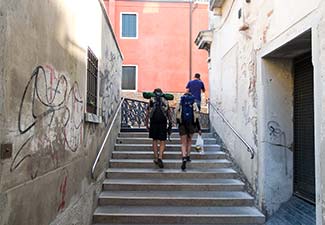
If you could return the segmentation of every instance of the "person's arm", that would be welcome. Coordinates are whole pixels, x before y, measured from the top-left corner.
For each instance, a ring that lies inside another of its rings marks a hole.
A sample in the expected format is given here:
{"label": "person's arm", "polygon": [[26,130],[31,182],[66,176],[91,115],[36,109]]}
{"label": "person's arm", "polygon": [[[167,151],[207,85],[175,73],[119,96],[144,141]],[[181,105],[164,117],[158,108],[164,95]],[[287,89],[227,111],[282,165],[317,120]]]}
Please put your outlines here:
{"label": "person's arm", "polygon": [[186,93],[189,93],[190,91],[190,82],[188,82],[186,86]]}
{"label": "person's arm", "polygon": [[202,83],[202,89],[201,87],[203,93],[204,91],[205,93],[205,87],[203,81]]}
{"label": "person's arm", "polygon": [[146,127],[148,131],[149,129],[149,106],[146,111],[145,125]]}
{"label": "person's arm", "polygon": [[201,135],[202,131],[201,133],[201,128],[200,124],[199,119],[200,112],[196,103],[195,101],[193,104],[194,121],[194,127],[195,125],[197,129],[199,134]]}
{"label": "person's arm", "polygon": [[200,123],[198,117],[196,120],[196,124],[198,131],[199,135],[203,134],[202,133]]}
{"label": "person's arm", "polygon": [[145,124],[146,127],[149,131],[150,126],[149,128],[149,123],[150,111],[150,107],[152,103],[151,99],[149,102],[149,104],[146,111]]}
{"label": "person's arm", "polygon": [[170,107],[168,106],[167,114],[168,120],[168,124],[167,133],[169,137],[170,137],[170,136],[172,132],[172,117]]}
{"label": "person's arm", "polygon": [[177,103],[175,111],[176,113],[176,123],[179,125],[181,122],[181,114],[180,109],[181,111],[180,104],[181,103]]}

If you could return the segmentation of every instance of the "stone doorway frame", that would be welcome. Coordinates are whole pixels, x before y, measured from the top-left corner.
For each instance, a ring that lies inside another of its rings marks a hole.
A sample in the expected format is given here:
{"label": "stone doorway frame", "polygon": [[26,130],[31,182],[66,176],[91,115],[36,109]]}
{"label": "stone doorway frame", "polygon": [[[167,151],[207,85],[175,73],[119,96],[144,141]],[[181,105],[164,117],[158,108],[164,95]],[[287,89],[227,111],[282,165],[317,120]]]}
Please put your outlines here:
{"label": "stone doorway frame", "polygon": [[[273,178],[266,177],[266,172],[270,170],[270,165],[265,165],[270,156],[268,154],[274,150],[266,141],[270,131],[266,125],[267,125],[270,120],[270,116],[269,107],[267,102],[268,97],[265,95],[269,93],[265,89],[265,83],[268,77],[269,70],[268,66],[267,57],[268,55],[296,38],[303,33],[310,31],[311,33],[311,42],[312,58],[314,69],[314,105],[315,143],[315,164],[316,212],[316,221],[318,225],[322,224],[322,197],[321,188],[322,182],[321,178],[322,173],[321,168],[321,132],[320,127],[322,110],[321,107],[321,67],[319,59],[320,54],[320,50],[318,35],[318,25],[320,16],[318,12],[316,11],[303,18],[273,40],[266,44],[257,54],[257,82],[258,104],[258,173],[258,188],[259,186],[258,194],[259,206],[264,209],[269,213],[273,213],[272,211],[268,212],[268,207],[273,204],[276,209],[279,205],[292,195],[292,192],[283,193],[284,190],[278,190],[278,192],[283,194],[278,202],[271,202],[275,200],[269,190],[274,187],[267,186],[273,183],[268,183],[268,179],[276,179],[281,182],[284,177],[278,177],[276,173],[273,174]],[[287,125],[286,130],[290,130],[290,125]],[[293,128],[291,134],[293,137]],[[287,64],[291,62],[283,62]]]}

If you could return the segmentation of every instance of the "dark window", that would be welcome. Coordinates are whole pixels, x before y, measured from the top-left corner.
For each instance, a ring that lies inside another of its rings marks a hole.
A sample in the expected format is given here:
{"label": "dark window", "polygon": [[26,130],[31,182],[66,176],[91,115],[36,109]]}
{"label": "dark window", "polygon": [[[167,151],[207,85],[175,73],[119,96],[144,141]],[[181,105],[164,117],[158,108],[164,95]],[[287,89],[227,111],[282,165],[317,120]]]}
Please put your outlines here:
{"label": "dark window", "polygon": [[122,69],[122,90],[136,90],[136,66],[123,66]]}
{"label": "dark window", "polygon": [[137,15],[135,14],[124,14],[123,12],[122,17],[122,37],[124,37],[128,38],[128,37],[132,38],[136,38],[137,36]]}
{"label": "dark window", "polygon": [[97,114],[97,95],[98,75],[98,60],[97,58],[92,51],[88,48],[88,52],[87,69],[87,112],[90,113]]}

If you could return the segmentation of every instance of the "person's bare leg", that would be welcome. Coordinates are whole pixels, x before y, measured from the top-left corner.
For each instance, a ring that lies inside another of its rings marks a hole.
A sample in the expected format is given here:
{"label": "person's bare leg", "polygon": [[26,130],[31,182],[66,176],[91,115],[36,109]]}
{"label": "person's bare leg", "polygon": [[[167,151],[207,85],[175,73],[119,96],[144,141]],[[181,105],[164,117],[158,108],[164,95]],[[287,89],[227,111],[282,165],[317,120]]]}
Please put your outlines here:
{"label": "person's bare leg", "polygon": [[182,135],[181,138],[181,144],[182,158],[182,162],[181,169],[184,171],[186,169],[187,155],[187,135]]}
{"label": "person's bare leg", "polygon": [[186,141],[187,145],[186,148],[187,150],[186,149],[187,153],[188,161],[190,161],[190,154],[192,146],[192,142],[193,134],[189,134],[191,135],[187,136],[187,140]]}
{"label": "person's bare leg", "polygon": [[162,159],[163,159],[163,155],[165,150],[166,142],[167,141],[160,141],[159,152],[159,158]]}
{"label": "person's bare leg", "polygon": [[181,141],[181,149],[182,157],[186,157],[187,155],[187,135],[183,135],[180,137]]}
{"label": "person's bare leg", "polygon": [[157,162],[158,158],[158,140],[153,140],[152,145],[154,154],[154,158],[155,164]]}
{"label": "person's bare leg", "polygon": [[164,168],[164,165],[162,159],[163,159],[163,155],[165,147],[165,141],[160,141],[159,152],[159,156],[157,160],[159,168]]}

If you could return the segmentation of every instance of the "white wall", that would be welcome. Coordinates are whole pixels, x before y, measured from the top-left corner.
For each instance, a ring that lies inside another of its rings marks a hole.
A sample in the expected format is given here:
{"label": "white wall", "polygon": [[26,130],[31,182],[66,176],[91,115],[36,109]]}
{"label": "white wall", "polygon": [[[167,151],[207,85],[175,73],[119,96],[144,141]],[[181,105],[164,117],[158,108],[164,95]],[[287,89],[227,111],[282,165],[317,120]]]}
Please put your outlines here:
{"label": "white wall", "polygon": [[[311,27],[317,26],[321,0],[290,0],[286,1],[276,0],[252,1],[248,3],[238,0],[226,0],[222,10],[222,16],[217,19],[215,15],[211,20],[215,29],[211,50],[210,77],[211,102],[219,108],[234,127],[257,152],[256,158],[251,161],[244,147],[220,119],[215,112],[211,111],[212,124],[225,143],[234,158],[241,167],[257,193],[260,207],[270,214],[274,212],[282,202],[286,201],[292,195],[292,151],[290,147],[293,141],[292,120],[292,87],[291,60],[280,60],[262,59],[260,58],[284,44]],[[275,127],[280,131],[281,136],[272,136],[269,131],[270,126]],[[244,19],[238,19],[238,9],[243,6]],[[245,22],[250,27],[246,30],[239,31],[240,26]],[[287,146],[281,148],[277,144]],[[318,50],[314,45],[313,50]]]}
{"label": "white wall", "polygon": [[259,108],[258,115],[261,116],[260,121],[261,130],[259,133],[260,174],[259,172],[259,198],[268,214],[274,213],[279,206],[279,203],[287,201],[292,196],[293,186],[293,155],[292,151],[293,139],[293,85],[292,60],[288,59],[261,59],[261,68],[259,88]]}

